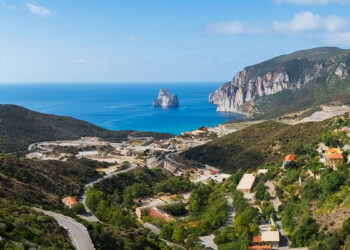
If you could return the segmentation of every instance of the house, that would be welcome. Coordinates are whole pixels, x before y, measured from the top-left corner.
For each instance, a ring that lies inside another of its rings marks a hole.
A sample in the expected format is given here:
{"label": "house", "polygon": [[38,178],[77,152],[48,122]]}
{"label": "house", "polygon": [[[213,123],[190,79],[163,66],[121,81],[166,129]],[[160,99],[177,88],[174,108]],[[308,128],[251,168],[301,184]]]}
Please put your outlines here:
{"label": "house", "polygon": [[253,189],[255,182],[256,179],[254,175],[252,174],[244,174],[239,183],[236,189],[244,193],[251,193]]}
{"label": "house", "polygon": [[344,162],[342,161],[344,160],[342,154],[340,150],[336,148],[330,148],[332,149],[327,150],[324,155],[324,164],[327,166],[331,167],[335,170],[337,169],[337,165]]}
{"label": "house", "polygon": [[171,215],[160,209],[156,207],[151,207],[153,208],[149,209],[148,214],[152,217],[154,217],[162,219],[166,221],[166,222],[170,222],[175,220],[174,219]]}
{"label": "house", "polygon": [[69,196],[63,199],[62,200],[63,203],[70,208],[71,208],[75,205],[79,204],[75,197]]}
{"label": "house", "polygon": [[284,168],[287,163],[291,162],[295,162],[295,155],[293,154],[289,154],[285,156],[282,167]]}
{"label": "house", "polygon": [[267,243],[271,245],[271,249],[278,249],[280,240],[280,236],[279,231],[265,231],[261,233],[261,238],[262,242]]}

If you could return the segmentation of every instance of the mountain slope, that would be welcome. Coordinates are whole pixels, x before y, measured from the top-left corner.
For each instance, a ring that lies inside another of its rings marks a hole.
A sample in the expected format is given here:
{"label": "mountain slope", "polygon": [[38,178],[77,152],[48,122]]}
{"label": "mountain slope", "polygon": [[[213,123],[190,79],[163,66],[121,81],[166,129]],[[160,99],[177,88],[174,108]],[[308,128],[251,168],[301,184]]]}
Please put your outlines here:
{"label": "mountain slope", "polygon": [[[232,81],[224,84],[216,91],[209,96],[209,101],[217,106],[217,111],[228,111],[232,112],[268,114],[275,117],[281,114],[274,114],[275,110],[271,110],[271,108],[296,111],[312,107],[316,105],[337,101],[341,95],[340,103],[344,103],[344,99],[350,98],[350,50],[346,50],[332,47],[322,47],[313,49],[298,51],[287,55],[283,55],[255,65],[250,66],[245,68],[234,77]],[[332,91],[331,95],[327,96],[327,92]]]}
{"label": "mountain slope", "polygon": [[118,140],[127,138],[128,135],[143,136],[153,136],[157,138],[167,138],[172,135],[152,132],[137,132],[129,130],[119,131],[113,131],[104,129],[96,126],[90,123],[79,120],[73,118],[39,113],[14,105],[0,105],[0,152],[14,152],[25,151],[30,144],[35,142],[72,139],[77,139],[83,136],[94,136],[104,138],[111,140]]}
{"label": "mountain slope", "polygon": [[71,158],[64,162],[60,161],[44,161],[21,158],[11,155],[0,155],[0,197],[13,200],[17,200],[27,204],[33,204],[39,206],[58,208],[62,207],[60,200],[64,197],[70,195],[78,195],[84,185],[89,181],[98,177],[99,175],[95,169],[105,166],[105,164],[85,159],[81,159]]}
{"label": "mountain slope", "polygon": [[190,160],[194,160],[220,168],[228,172],[234,172],[238,170],[254,169],[259,166],[262,166],[269,163],[275,163],[281,161],[285,155],[292,152],[301,145],[311,144],[316,137],[320,135],[329,125],[330,121],[326,121],[317,123],[304,123],[292,126],[272,121],[269,121],[254,125],[239,131],[216,139],[206,144],[185,151],[182,156]]}

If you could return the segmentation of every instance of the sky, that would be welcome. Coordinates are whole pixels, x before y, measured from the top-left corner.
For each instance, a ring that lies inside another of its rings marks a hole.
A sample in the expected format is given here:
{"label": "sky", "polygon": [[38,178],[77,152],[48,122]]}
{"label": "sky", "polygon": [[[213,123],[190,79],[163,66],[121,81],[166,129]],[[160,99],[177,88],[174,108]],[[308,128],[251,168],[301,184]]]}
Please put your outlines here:
{"label": "sky", "polygon": [[0,83],[91,83],[164,82],[221,82],[230,81],[234,75],[244,67],[284,54],[303,49],[324,46],[350,47],[350,0],[146,0],[49,0],[0,0]]}

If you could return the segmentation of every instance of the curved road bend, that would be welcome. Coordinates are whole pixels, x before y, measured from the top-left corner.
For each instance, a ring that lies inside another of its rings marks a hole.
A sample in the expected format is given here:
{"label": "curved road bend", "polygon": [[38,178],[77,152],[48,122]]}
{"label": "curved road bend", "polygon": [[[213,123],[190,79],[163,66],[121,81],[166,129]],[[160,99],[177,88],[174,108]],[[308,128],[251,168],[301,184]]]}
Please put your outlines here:
{"label": "curved road bend", "polygon": [[125,173],[133,170],[137,168],[138,166],[135,164],[131,164],[131,167],[130,167],[126,169],[113,172],[97,179],[89,183],[84,186],[84,190],[83,194],[78,198],[79,202],[83,204],[85,208],[86,212],[84,215],[84,218],[89,221],[94,222],[101,222],[91,211],[87,206],[86,203],[86,194],[87,188],[106,179],[110,178],[116,175],[121,173]]}
{"label": "curved road bend", "polygon": [[58,223],[61,226],[67,230],[71,239],[73,244],[77,250],[95,250],[95,249],[92,242],[87,230],[84,226],[73,219],[69,217],[56,213],[49,211],[43,210],[38,208],[34,208],[35,211],[41,212],[49,216],[54,218]]}

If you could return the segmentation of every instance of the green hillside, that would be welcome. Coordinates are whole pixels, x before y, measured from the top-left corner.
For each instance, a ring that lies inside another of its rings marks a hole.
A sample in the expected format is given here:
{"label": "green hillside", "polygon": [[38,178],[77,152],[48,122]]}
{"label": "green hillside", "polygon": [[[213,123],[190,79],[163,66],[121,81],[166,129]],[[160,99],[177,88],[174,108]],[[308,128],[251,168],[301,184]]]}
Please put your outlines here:
{"label": "green hillside", "polygon": [[105,166],[106,164],[84,159],[80,159],[72,158],[64,162],[60,161],[47,161],[24,159],[9,155],[0,155],[0,197],[8,199],[21,201],[25,204],[29,204],[51,208],[62,208],[61,201],[62,198],[69,195],[78,195],[84,185],[92,179],[96,178],[100,175],[94,169]]}
{"label": "green hillside", "polygon": [[318,123],[304,123],[292,126],[271,121],[267,121],[259,124],[253,125],[240,131],[236,132],[214,140],[206,144],[190,149],[181,154],[186,158],[198,161],[202,163],[212,165],[230,172],[234,172],[240,170],[254,169],[259,166],[262,166],[269,163],[274,163],[282,160],[284,155],[292,152],[301,145],[311,144],[316,137],[321,135],[331,121],[327,121]]}
{"label": "green hillside", "polygon": [[168,138],[172,135],[152,132],[138,132],[129,130],[119,131],[113,131],[104,129],[87,122],[75,119],[71,117],[66,117],[39,113],[14,105],[0,105],[0,152],[14,152],[25,151],[30,144],[37,142],[58,140],[77,139],[83,136],[93,136],[114,140],[126,139],[128,135],[139,136],[152,136],[156,138]]}

